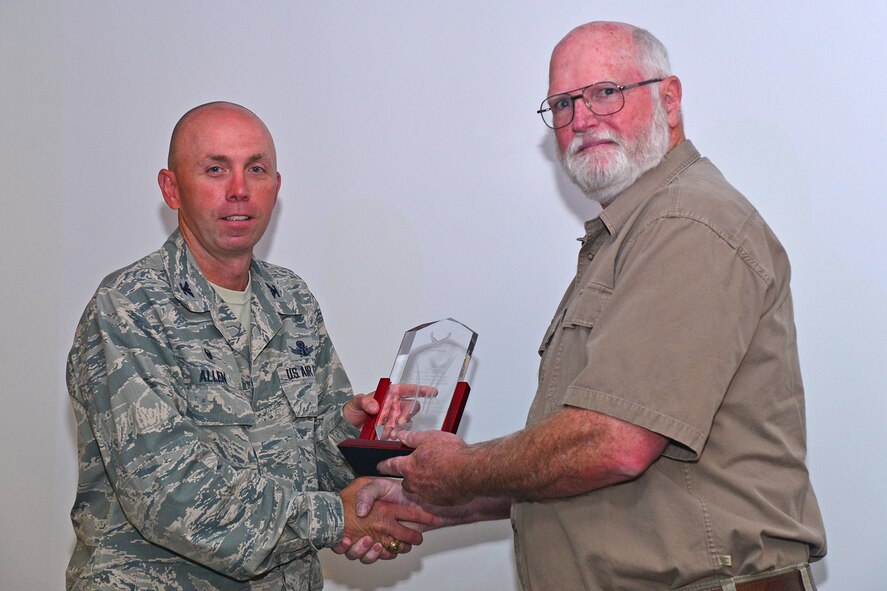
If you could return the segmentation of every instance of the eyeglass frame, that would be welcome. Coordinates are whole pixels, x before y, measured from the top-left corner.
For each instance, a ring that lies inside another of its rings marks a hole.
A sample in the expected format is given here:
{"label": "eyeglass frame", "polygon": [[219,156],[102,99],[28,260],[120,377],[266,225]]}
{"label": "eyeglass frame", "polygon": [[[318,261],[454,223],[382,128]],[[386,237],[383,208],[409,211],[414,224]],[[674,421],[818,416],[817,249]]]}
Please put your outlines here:
{"label": "eyeglass frame", "polygon": [[[571,100],[572,114],[569,121],[557,127],[548,124],[545,118],[544,113],[551,110],[550,106],[546,108],[541,108],[536,111],[540,116],[547,127],[554,130],[563,128],[572,123],[575,117],[575,109],[576,100],[581,98],[583,103],[592,113],[600,117],[612,115],[617,113],[623,109],[625,105],[624,91],[629,89],[663,81],[667,78],[654,78],[635,83],[620,86],[611,81],[600,81],[575,90],[551,95],[542,100],[540,107],[542,107],[550,98],[563,95],[568,96]],[[585,98],[585,90],[601,84],[612,84],[622,95],[622,104],[619,109],[610,113],[600,114],[594,111],[591,106]]]}

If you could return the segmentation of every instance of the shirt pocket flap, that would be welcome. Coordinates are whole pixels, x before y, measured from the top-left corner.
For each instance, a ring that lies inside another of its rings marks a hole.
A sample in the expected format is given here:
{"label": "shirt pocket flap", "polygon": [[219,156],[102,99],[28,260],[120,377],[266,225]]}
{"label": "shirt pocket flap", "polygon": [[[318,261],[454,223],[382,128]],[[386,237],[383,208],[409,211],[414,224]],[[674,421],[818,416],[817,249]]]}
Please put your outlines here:
{"label": "shirt pocket flap", "polygon": [[316,380],[313,371],[313,366],[303,366],[305,367],[283,368],[276,371],[278,381],[296,417],[316,417],[318,413],[318,392]]}
{"label": "shirt pocket flap", "polygon": [[226,385],[216,384],[196,386],[187,393],[188,403],[188,415],[196,424],[205,425],[240,425],[251,426],[255,424],[255,416],[249,400],[236,393]]}
{"label": "shirt pocket flap", "polygon": [[611,293],[603,288],[588,286],[580,289],[569,304],[564,317],[564,327],[584,327],[593,328],[600,315],[608,303]]}
{"label": "shirt pocket flap", "polygon": [[545,333],[538,349],[539,356],[542,356],[552,341],[555,333],[560,326],[567,310],[562,310],[556,313]]}

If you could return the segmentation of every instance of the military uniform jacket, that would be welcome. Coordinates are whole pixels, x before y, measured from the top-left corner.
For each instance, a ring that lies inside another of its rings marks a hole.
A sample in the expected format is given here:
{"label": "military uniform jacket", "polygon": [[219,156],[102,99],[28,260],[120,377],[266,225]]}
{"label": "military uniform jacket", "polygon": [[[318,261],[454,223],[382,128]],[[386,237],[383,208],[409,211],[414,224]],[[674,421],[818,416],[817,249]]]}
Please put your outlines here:
{"label": "military uniform jacket", "polygon": [[341,408],[351,394],[349,382],[328,336],[318,304],[301,279],[288,270],[255,260],[251,264],[251,334],[247,333],[204,278],[178,231],[156,252],[105,279],[87,307],[77,329],[67,368],[67,384],[78,424],[79,484],[72,516],[77,542],[67,573],[68,589],[320,589],[323,583],[316,550],[335,545],[343,534],[344,516],[337,492],[354,478],[335,445],[358,431],[343,419]]}

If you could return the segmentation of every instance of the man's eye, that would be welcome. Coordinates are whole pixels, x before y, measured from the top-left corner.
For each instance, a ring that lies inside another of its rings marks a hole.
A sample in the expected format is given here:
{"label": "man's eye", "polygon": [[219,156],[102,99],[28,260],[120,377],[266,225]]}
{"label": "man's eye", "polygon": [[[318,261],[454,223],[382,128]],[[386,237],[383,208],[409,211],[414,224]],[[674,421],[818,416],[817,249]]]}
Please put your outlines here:
{"label": "man's eye", "polygon": [[222,168],[219,166],[212,166],[207,169],[208,174],[218,174],[222,172]]}
{"label": "man's eye", "polygon": [[568,110],[572,107],[572,99],[569,97],[561,97],[551,102],[551,110],[554,112],[558,112]]}
{"label": "man's eye", "polygon": [[254,174],[260,174],[265,172],[265,171],[264,167],[257,165],[252,166],[248,169]]}

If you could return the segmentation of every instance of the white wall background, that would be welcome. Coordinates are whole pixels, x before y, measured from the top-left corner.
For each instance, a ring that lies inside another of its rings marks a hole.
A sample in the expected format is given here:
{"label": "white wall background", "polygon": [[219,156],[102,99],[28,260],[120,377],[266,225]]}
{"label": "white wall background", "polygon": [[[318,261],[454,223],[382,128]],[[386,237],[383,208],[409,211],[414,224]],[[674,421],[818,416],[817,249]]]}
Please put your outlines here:
{"label": "white wall background", "polygon": [[[185,109],[219,98],[242,103],[262,116],[276,137],[284,185],[275,223],[260,248],[260,256],[293,268],[306,278],[321,302],[335,342],[357,390],[368,391],[388,370],[403,330],[420,322],[454,315],[480,332],[471,399],[461,434],[473,442],[520,429],[534,391],[538,343],[573,268],[582,221],[596,213],[562,177],[553,158],[552,139],[534,112],[546,92],[548,56],[553,45],[575,24],[596,19],[622,20],[648,27],[670,47],[674,71],[684,83],[687,134],[761,210],[792,255],[797,318],[808,405],[809,463],[825,517],[831,553],[814,569],[822,591],[883,589],[887,486],[883,473],[885,312],[887,238],[883,230],[885,172],[885,4],[881,2],[599,2],[564,0],[557,3],[492,1],[282,2],[78,2],[0,0],[0,190],[2,194],[2,412],[0,416],[0,586],[5,590],[60,589],[73,540],[68,515],[74,496],[76,449],[63,375],[65,358],[80,313],[102,276],[157,248],[175,224],[155,185],[172,126]],[[366,567],[323,552],[329,589],[516,590],[509,525],[502,521],[429,534],[424,546],[392,563]]]}

